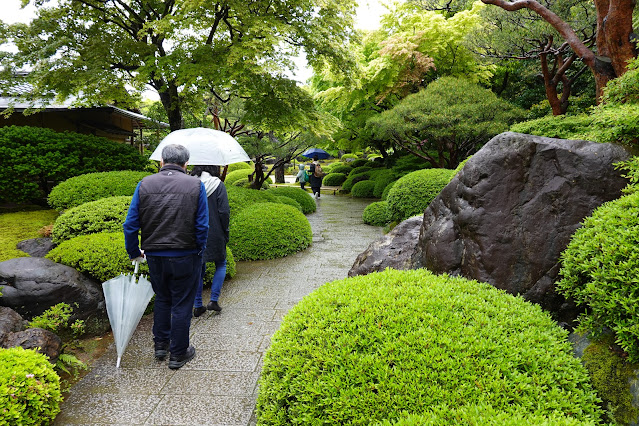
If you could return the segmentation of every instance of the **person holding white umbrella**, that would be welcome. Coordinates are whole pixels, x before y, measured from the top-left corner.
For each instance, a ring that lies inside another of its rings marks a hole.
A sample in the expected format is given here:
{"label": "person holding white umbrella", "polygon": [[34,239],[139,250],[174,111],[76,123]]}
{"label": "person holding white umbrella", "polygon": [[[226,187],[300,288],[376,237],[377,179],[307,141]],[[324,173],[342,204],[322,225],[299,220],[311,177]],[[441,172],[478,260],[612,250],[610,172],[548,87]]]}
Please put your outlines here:
{"label": "person holding white umbrella", "polygon": [[[208,228],[208,207],[205,186],[196,178],[186,174],[186,166],[189,159],[189,152],[183,145],[169,144],[162,149],[161,169],[158,173],[144,178],[136,187],[124,225],[125,246],[130,259],[146,258],[153,289],[156,295],[154,310],[154,355],[157,360],[164,360],[170,351],[169,369],[178,369],[195,357],[195,348],[188,343],[192,314],[192,308],[202,267],[202,254],[206,247]],[[139,232],[141,236],[141,252],[138,241]]]}

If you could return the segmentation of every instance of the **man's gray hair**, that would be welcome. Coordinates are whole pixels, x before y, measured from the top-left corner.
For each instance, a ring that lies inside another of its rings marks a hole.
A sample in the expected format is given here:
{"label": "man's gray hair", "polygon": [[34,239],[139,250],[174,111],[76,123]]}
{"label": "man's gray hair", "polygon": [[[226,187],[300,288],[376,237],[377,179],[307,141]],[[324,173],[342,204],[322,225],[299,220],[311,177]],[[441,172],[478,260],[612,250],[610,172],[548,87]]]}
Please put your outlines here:
{"label": "man's gray hair", "polygon": [[171,144],[164,147],[162,151],[162,159],[164,164],[176,164],[183,167],[188,161],[190,156],[188,149],[181,145],[177,144]]}

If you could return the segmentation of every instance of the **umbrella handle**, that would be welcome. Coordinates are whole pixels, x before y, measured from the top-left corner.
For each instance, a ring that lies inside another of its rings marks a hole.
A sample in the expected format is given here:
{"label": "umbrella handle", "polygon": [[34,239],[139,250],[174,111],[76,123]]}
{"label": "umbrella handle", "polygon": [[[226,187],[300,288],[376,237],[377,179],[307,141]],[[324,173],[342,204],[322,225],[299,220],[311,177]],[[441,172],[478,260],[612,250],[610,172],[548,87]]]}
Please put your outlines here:
{"label": "umbrella handle", "polygon": [[138,269],[139,269],[140,262],[136,260],[136,261],[133,262],[135,266],[134,269],[134,275],[138,273]]}

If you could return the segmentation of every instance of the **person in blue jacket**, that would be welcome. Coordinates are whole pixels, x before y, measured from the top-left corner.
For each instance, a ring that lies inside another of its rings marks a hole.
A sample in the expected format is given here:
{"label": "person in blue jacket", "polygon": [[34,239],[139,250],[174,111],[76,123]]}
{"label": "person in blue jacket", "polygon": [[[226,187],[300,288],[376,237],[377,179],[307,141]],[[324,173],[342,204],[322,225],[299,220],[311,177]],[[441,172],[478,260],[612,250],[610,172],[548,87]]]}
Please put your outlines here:
{"label": "person in blue jacket", "polygon": [[[229,240],[229,232],[230,210],[227,193],[224,183],[220,179],[220,171],[219,166],[213,165],[193,166],[191,174],[200,178],[205,187],[208,201],[209,215],[209,229],[206,249],[203,255],[203,264],[197,292],[195,297],[193,314],[196,318],[202,315],[208,310],[219,311],[223,310],[218,303],[221,290],[226,274],[227,265],[226,254],[226,245]],[[202,300],[203,280],[205,275],[207,262],[213,262],[215,266],[215,272],[212,279],[210,300],[205,308]]]}
{"label": "person in blue jacket", "polygon": [[[126,250],[131,260],[147,260],[151,282],[155,295],[153,334],[154,338],[154,355],[157,360],[164,360],[170,351],[169,369],[178,369],[195,357],[195,349],[189,342],[192,308],[202,267],[202,255],[206,247],[208,228],[208,206],[205,188],[198,178],[185,174],[190,152],[183,146],[174,144],[165,146],[162,152],[161,168],[158,173],[144,178],[137,186],[123,226]],[[141,233],[139,246],[138,237]]]}

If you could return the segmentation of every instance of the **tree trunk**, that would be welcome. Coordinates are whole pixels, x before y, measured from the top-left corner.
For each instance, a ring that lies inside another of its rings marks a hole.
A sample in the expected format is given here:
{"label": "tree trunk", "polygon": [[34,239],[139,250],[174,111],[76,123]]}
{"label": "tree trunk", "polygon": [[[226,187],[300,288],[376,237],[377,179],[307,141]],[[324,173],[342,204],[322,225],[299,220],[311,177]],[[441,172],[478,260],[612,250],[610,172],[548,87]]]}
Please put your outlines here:
{"label": "tree trunk", "polygon": [[275,183],[285,183],[285,178],[284,163],[281,163],[274,169],[275,173],[274,172],[275,178]]}
{"label": "tree trunk", "polygon": [[160,99],[168,118],[171,132],[173,131],[181,129],[183,125],[183,120],[177,87],[174,84],[170,83],[166,86],[166,90],[158,91]]}

